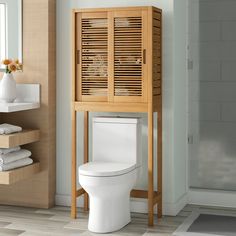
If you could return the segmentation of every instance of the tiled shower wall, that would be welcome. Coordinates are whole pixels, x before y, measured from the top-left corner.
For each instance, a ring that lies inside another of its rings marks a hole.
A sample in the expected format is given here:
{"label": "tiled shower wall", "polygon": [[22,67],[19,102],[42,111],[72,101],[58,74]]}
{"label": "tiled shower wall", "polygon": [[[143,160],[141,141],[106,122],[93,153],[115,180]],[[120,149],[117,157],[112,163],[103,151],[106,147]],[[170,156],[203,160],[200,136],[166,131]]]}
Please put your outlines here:
{"label": "tiled shower wall", "polygon": [[228,190],[236,190],[236,90],[236,1],[232,0],[204,0],[196,1],[194,0],[189,3],[189,61],[189,156],[190,160],[189,165],[190,186],[200,188]]}

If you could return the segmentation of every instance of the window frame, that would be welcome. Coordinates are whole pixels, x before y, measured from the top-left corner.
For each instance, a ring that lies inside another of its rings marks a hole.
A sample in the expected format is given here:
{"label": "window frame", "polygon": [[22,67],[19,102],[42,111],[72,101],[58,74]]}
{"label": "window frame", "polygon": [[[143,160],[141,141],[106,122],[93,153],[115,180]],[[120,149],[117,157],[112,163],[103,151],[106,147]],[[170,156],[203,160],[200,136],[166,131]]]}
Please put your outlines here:
{"label": "window frame", "polygon": [[0,61],[1,61],[6,58],[7,52],[7,31],[6,33],[7,28],[6,23],[7,25],[7,13],[6,4],[4,3],[0,3],[0,35]]}

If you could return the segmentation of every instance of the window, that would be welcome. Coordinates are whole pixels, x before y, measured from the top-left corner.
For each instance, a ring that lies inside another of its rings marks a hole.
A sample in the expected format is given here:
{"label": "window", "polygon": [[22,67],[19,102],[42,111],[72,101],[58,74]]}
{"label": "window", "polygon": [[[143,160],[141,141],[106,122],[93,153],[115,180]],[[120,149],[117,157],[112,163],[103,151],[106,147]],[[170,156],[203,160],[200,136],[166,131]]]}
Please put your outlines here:
{"label": "window", "polygon": [[6,56],[6,5],[0,3],[0,60],[2,61]]}

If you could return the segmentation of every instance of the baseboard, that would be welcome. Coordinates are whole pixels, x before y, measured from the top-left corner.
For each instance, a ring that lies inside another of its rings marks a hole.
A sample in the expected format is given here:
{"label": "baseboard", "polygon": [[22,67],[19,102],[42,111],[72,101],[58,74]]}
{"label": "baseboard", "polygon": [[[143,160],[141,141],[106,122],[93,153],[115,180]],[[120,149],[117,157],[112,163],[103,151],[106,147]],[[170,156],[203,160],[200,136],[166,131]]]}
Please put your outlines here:
{"label": "baseboard", "polygon": [[[176,216],[183,208],[187,203],[187,194],[185,194],[175,203],[163,203],[163,215],[167,215]],[[147,200],[145,199],[131,199],[131,212],[144,213],[148,213],[148,207]],[[71,197],[68,195],[63,195],[57,194],[55,198],[55,201],[56,205],[63,206],[71,206]],[[77,198],[77,206],[79,207],[83,207],[83,196],[79,197],[81,198]],[[155,207],[154,212],[157,213],[157,207]]]}
{"label": "baseboard", "polygon": [[164,201],[163,206],[163,215],[176,216],[188,203],[188,195],[187,193],[183,195],[178,199],[178,201],[174,203],[165,203]]}
{"label": "baseboard", "polygon": [[[72,196],[68,195],[57,194],[55,197],[55,204],[59,206],[71,206],[71,197]],[[83,196],[82,196],[78,198],[77,199],[77,206],[79,207],[83,207]]]}
{"label": "baseboard", "polygon": [[189,204],[200,205],[212,206],[221,207],[225,207],[236,208],[236,192],[230,191],[211,190],[199,189],[190,189],[188,195],[188,202]]}
{"label": "baseboard", "polygon": [[[146,199],[136,199],[132,198],[131,200],[130,209],[131,207],[131,212],[142,213],[148,213],[148,204]],[[157,214],[157,207],[155,207],[154,210],[154,214]]]}
{"label": "baseboard", "polygon": [[[225,207],[236,208],[236,192],[226,191],[209,190],[201,189],[189,189],[188,194],[184,194],[178,201],[174,203],[170,203],[164,202],[163,205],[163,215],[176,216],[184,207],[187,204],[201,205],[208,206]],[[147,200],[145,199],[131,199],[131,211],[141,213],[147,213],[148,209]],[[64,195],[56,194],[55,201],[56,205],[65,206],[71,206],[71,199],[70,195]],[[77,198],[77,207],[83,207],[83,197]],[[155,209],[155,213],[158,211]]]}

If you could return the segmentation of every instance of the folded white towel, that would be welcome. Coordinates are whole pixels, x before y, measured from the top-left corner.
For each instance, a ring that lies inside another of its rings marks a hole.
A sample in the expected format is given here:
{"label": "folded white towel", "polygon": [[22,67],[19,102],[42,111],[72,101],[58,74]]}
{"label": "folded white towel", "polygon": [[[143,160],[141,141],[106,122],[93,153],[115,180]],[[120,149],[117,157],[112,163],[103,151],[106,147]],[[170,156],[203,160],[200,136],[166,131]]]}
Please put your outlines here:
{"label": "folded white towel", "polygon": [[13,152],[18,151],[22,148],[19,146],[15,146],[17,147],[9,148],[0,148],[0,155],[1,155]]}
{"label": "folded white towel", "polygon": [[6,164],[0,165],[0,172],[10,170],[21,167],[29,165],[33,163],[33,160],[30,158],[28,157],[26,158],[12,162]]}
{"label": "folded white towel", "polygon": [[9,134],[22,131],[22,128],[18,126],[11,125],[6,123],[2,124],[0,126],[0,132],[1,136],[3,134]]}
{"label": "folded white towel", "polygon": [[0,166],[5,164],[13,162],[19,160],[26,158],[31,156],[32,153],[28,150],[24,149],[21,149],[21,150],[5,154],[0,155]]}

